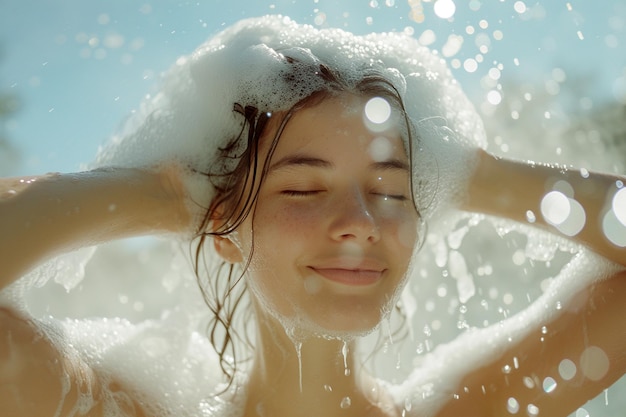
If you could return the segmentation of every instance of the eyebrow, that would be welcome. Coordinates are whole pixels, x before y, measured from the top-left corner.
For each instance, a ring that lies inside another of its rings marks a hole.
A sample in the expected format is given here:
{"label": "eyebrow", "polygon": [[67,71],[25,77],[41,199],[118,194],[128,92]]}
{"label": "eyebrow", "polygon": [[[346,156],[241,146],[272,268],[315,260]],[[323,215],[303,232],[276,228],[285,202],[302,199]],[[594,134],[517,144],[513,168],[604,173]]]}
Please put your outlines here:
{"label": "eyebrow", "polygon": [[291,155],[286,157],[282,158],[271,165],[268,172],[272,172],[286,167],[295,166],[303,166],[325,168],[333,168],[334,166],[331,162],[320,158],[318,158],[300,155]]}
{"label": "eyebrow", "polygon": [[[330,169],[334,168],[334,164],[327,160],[319,158],[295,154],[280,159],[271,165],[268,171],[268,174],[281,169],[294,166],[300,166],[309,167]],[[408,163],[396,158],[392,158],[384,161],[377,161],[370,164],[370,168],[377,171],[382,170],[397,170],[410,172],[410,168]]]}

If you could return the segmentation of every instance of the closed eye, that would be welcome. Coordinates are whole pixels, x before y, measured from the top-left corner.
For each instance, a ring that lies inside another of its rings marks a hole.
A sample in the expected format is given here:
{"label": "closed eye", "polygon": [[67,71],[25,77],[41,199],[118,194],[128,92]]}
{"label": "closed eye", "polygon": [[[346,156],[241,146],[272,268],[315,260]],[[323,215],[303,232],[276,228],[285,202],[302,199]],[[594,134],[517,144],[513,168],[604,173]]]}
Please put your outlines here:
{"label": "closed eye", "polygon": [[390,199],[400,201],[407,201],[408,199],[409,198],[404,195],[400,194],[395,194],[377,193],[372,193],[375,195],[379,197],[381,197],[385,199]]}
{"label": "closed eye", "polygon": [[323,192],[320,190],[282,190],[281,194],[289,196],[298,197],[302,197],[311,196]]}

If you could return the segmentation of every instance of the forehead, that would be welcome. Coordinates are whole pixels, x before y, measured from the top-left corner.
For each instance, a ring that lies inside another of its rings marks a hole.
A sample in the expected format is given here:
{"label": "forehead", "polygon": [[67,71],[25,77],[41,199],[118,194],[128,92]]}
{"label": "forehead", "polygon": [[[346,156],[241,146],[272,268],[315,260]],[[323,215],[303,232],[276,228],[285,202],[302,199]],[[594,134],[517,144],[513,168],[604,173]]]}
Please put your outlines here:
{"label": "forehead", "polygon": [[[344,152],[343,157],[348,152],[355,156],[366,150],[374,161],[392,157],[407,159],[401,132],[405,130],[402,126],[402,116],[386,99],[379,97],[368,98],[347,94],[338,96],[327,98],[316,104],[299,109],[292,114],[280,135],[280,140],[276,147],[275,153],[304,152],[308,151],[323,152]],[[277,128],[270,126],[267,133],[271,138],[275,137]]]}

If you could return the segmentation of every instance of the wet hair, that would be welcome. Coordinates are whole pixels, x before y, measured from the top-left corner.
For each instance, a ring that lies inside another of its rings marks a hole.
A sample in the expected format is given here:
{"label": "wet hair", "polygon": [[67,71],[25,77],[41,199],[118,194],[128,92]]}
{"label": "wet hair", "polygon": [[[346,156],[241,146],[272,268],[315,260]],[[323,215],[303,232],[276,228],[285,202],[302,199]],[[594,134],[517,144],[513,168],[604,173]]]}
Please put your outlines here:
{"label": "wet hair", "polygon": [[[252,254],[248,254],[248,258],[244,266],[221,261],[212,270],[207,262],[204,247],[208,238],[223,237],[235,231],[249,215],[254,216],[254,207],[271,159],[284,129],[291,118],[297,111],[315,106],[327,99],[348,93],[367,98],[383,97],[402,117],[405,148],[410,164],[416,145],[416,135],[406,111],[399,91],[380,68],[373,66],[363,70],[363,77],[353,84],[325,64],[318,62],[307,68],[323,80],[322,88],[315,90],[286,110],[274,111],[240,103],[234,103],[233,112],[242,118],[241,130],[223,147],[219,148],[217,162],[210,172],[204,173],[215,189],[216,193],[199,227],[194,244],[194,269],[204,299],[213,314],[207,326],[208,336],[218,356],[221,369],[228,381],[228,387],[232,383],[239,363],[237,341],[244,347],[253,348],[247,329],[240,334],[235,323],[250,323],[251,308],[245,305],[246,282],[243,278]],[[259,147],[262,140],[271,140],[265,160],[259,161]],[[413,204],[419,216],[413,184],[413,175],[410,175],[410,190]],[[302,65],[297,65],[298,70],[284,75],[287,82],[296,80],[297,72],[302,71]],[[403,318],[403,323],[394,335],[406,329],[404,315],[400,307],[395,306]],[[202,266],[208,276],[203,280],[200,273]],[[287,63],[298,63],[295,59],[286,56]],[[275,133],[271,138],[266,135],[274,127]],[[236,314],[240,308],[246,308],[242,315]]]}

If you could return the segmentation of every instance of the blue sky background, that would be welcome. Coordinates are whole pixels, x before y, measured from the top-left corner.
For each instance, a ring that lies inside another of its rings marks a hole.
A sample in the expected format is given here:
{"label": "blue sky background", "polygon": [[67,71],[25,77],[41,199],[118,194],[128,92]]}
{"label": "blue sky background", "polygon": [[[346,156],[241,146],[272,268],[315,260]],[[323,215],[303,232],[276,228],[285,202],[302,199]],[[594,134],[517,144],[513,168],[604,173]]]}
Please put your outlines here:
{"label": "blue sky background", "polygon": [[[590,93],[595,103],[611,100],[626,100],[626,0],[586,1],[543,0],[522,2],[509,0],[455,0],[456,11],[452,19],[441,19],[433,13],[434,0],[281,0],[269,1],[247,0],[178,1],[90,0],[0,0],[0,92],[17,95],[21,103],[19,111],[3,124],[4,132],[21,153],[20,162],[13,174],[36,174],[51,171],[71,171],[92,160],[99,146],[140,102],[143,96],[157,89],[159,75],[181,55],[187,54],[220,29],[242,18],[271,13],[285,14],[302,23],[338,27],[360,34],[376,31],[412,31],[417,38],[426,30],[432,30],[437,40],[430,46],[439,50],[451,34],[461,35],[464,41],[460,51],[447,59],[454,65],[479,55],[484,59],[476,71],[469,74],[462,66],[454,71],[473,101],[479,106],[488,91],[480,83],[493,66],[501,65],[501,80],[510,79],[533,82],[548,80],[554,76],[553,68],[562,68],[568,77],[583,75],[595,77]],[[409,17],[411,5],[423,5],[425,22],[417,23]],[[490,40],[489,50],[482,54],[475,42],[486,35]],[[467,34],[467,26],[474,27],[474,33]]]}

